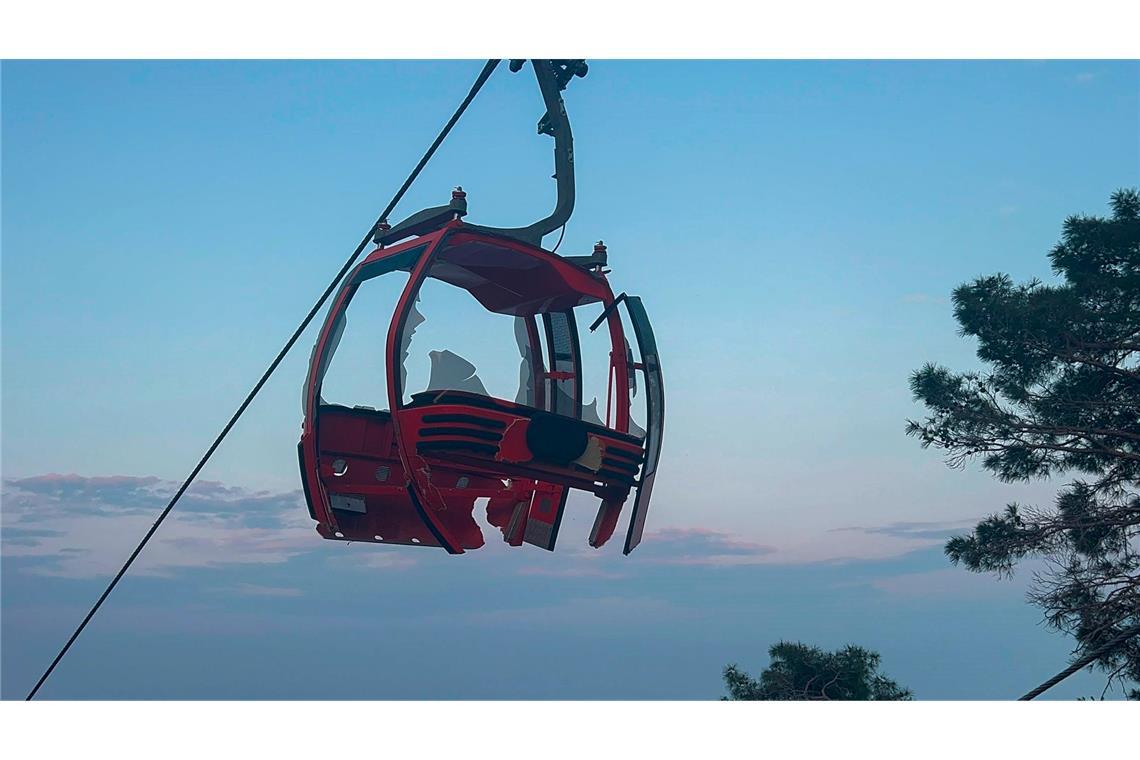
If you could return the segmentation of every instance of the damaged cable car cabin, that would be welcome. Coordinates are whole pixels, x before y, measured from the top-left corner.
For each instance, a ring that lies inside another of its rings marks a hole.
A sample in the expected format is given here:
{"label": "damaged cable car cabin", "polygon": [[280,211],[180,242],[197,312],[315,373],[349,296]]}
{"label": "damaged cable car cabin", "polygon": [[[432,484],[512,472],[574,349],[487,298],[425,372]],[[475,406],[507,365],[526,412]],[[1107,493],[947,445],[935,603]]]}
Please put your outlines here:
{"label": "damaged cable car cabin", "polygon": [[[375,239],[379,246],[347,276],[330,309],[312,353],[304,394],[304,417],[299,453],[304,493],[319,534],[327,539],[440,547],[454,554],[483,546],[484,538],[473,513],[477,499],[487,499],[487,519],[513,547],[525,542],[553,551],[571,489],[592,493],[600,502],[588,543],[599,548],[613,535],[624,505],[632,499],[623,551],[628,554],[641,540],[662,443],[664,400],[658,351],[646,312],[638,296],[614,295],[606,277],[607,251],[600,243],[589,256],[564,257],[541,247],[542,236],[565,225],[573,205],[573,166],[569,127],[559,92],[574,73],[574,62],[532,61],[548,109],[538,129],[554,136],[559,200],[551,216],[526,228],[494,229],[464,223],[467,196],[457,189],[449,205],[422,211],[393,228],[378,226]],[[519,367],[519,387],[512,400],[487,392],[470,362],[452,351],[431,350],[428,381],[415,380],[408,369],[409,346],[424,320],[416,305],[427,285],[453,289],[482,310],[514,319],[510,351]],[[321,388],[346,325],[346,312],[355,297],[387,275],[407,275],[385,334],[377,324],[376,339],[384,335],[387,410],[326,403]],[[605,422],[584,399],[579,315],[602,308],[588,330],[606,329],[609,347]],[[639,376],[644,392],[644,430],[631,421],[631,391],[636,392]],[[621,311],[633,329],[628,341]]]}
{"label": "damaged cable car cabin", "polygon": [[[305,392],[305,417],[299,451],[306,499],[324,538],[443,547],[454,554],[483,545],[483,537],[472,513],[477,498],[488,498],[487,518],[513,546],[525,542],[553,550],[570,488],[593,493],[601,500],[589,543],[598,548],[610,538],[632,490],[636,490],[624,549],[628,554],[641,539],[660,450],[664,403],[660,367],[652,330],[639,297],[613,294],[604,273],[605,250],[575,261],[515,240],[470,229],[455,219],[438,230],[373,253],[351,273],[336,299],[313,352]],[[521,383],[513,400],[488,394],[469,363],[451,351],[430,351],[431,372],[425,388],[411,387],[405,362],[413,335],[423,319],[416,307],[418,294],[427,281],[438,281],[464,291],[485,310],[514,317]],[[410,273],[386,334],[387,411],[330,404],[321,399],[321,385],[346,324],[346,310],[357,292],[377,278],[400,271]],[[591,407],[583,404],[578,309],[600,303],[604,310],[593,326],[607,329],[610,344],[606,422],[589,418]],[[645,390],[646,424],[643,431],[631,420],[631,392],[640,373]],[[626,309],[640,356],[635,359],[618,309]]]}

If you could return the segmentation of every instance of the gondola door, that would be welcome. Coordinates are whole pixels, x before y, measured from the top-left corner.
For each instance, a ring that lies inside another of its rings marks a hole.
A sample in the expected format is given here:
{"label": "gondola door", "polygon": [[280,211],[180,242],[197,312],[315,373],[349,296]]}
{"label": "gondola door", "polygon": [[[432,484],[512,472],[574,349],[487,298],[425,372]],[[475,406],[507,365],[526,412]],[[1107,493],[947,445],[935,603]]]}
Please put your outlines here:
{"label": "gondola door", "polygon": [[640,354],[640,361],[632,368],[643,373],[646,398],[646,435],[644,440],[645,456],[623,552],[628,555],[641,541],[662,445],[664,418],[664,398],[663,383],[657,346],[651,324],[640,297],[627,295],[623,300],[634,331]]}

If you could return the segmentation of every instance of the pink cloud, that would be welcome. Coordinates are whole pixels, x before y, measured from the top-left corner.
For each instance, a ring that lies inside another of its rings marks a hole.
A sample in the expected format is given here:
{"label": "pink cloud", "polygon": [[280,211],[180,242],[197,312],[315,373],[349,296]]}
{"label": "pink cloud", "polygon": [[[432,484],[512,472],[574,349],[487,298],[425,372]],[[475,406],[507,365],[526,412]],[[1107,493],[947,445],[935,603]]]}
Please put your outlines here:
{"label": "pink cloud", "polygon": [[[5,556],[35,560],[23,570],[38,574],[71,577],[104,576],[115,571],[152,523],[178,485],[152,477],[59,475],[55,473],[3,482],[2,549]],[[205,481],[192,487],[177,510],[159,531],[133,571],[144,574],[165,575],[178,568],[282,563],[319,545],[299,492],[278,493],[254,492]]]}
{"label": "pink cloud", "polygon": [[[6,480],[3,485],[3,553],[8,557],[27,559],[20,571],[71,577],[105,576],[115,571],[166,503],[177,484],[152,477],[108,476],[94,477],[53,473],[29,478]],[[627,559],[616,552],[563,546],[555,556],[538,558],[495,544],[471,556],[467,561],[496,561],[496,549],[511,557],[510,573],[553,578],[627,578],[649,565],[723,568],[767,564],[795,564],[860,560],[896,556],[942,543],[947,535],[969,529],[972,520],[902,523],[828,530],[778,547],[729,532],[700,527],[668,527],[649,532],[635,554]],[[180,568],[283,563],[304,553],[329,548],[315,534],[300,492],[255,491],[210,480],[194,484],[138,563],[136,572],[162,576]],[[425,560],[424,550],[369,546],[329,556],[329,560],[380,570],[399,571]]]}
{"label": "pink cloud", "polygon": [[638,551],[649,561],[657,564],[713,566],[734,566],[767,563],[772,561],[772,556],[778,551],[775,547],[744,539],[723,532],[701,528],[667,528],[648,533]]}

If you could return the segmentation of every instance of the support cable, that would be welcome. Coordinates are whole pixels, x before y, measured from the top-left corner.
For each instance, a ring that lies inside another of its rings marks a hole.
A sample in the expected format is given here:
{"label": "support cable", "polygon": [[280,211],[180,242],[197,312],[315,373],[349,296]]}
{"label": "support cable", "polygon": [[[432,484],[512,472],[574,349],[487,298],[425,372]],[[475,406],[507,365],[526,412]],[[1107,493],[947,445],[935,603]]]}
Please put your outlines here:
{"label": "support cable", "polygon": [[1093,662],[1099,657],[1130,638],[1134,636],[1140,635],[1140,625],[1135,625],[1125,630],[1120,634],[1099,647],[1086,654],[1074,662],[1067,668],[1019,698],[1019,702],[1031,700]]}
{"label": "support cable", "polygon": [[132,564],[246,410],[362,253],[371,240],[379,224],[385,221],[478,93],[498,64],[499,59],[489,59],[466,96],[376,221],[327,287],[212,443],[139,543],[27,696],[26,701],[32,700]]}

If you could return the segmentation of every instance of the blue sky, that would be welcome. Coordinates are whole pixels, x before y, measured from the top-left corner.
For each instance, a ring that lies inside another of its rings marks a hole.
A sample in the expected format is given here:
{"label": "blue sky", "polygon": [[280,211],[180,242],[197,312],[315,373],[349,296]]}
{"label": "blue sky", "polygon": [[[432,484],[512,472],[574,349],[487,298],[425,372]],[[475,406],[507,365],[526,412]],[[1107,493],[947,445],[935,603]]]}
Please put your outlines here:
{"label": "blue sky", "polygon": [[[584,252],[600,237],[609,244],[615,288],[641,294],[654,320],[668,387],[669,425],[646,545],[630,558],[584,551],[591,510],[579,502],[556,555],[494,547],[458,559],[398,548],[332,545],[318,541],[298,496],[295,453],[307,343],[290,357],[209,466],[195,503],[169,524],[45,690],[45,696],[718,697],[723,663],[762,667],[766,647],[781,636],[837,646],[850,640],[881,650],[887,671],[925,698],[1013,697],[1060,667],[1068,648],[1022,600],[1026,573],[1008,583],[950,568],[939,552],[943,537],[1011,500],[1045,503],[1059,484],[1000,485],[974,467],[955,472],[901,433],[905,419],[922,413],[909,398],[907,374],[929,359],[960,368],[974,365],[973,346],[957,336],[947,297],[955,284],[992,271],[1050,279],[1046,256],[1067,214],[1104,212],[1110,191],[1140,179],[1140,65],[1108,62],[598,62],[566,94],[575,132],[579,200],[560,252]],[[397,186],[475,76],[477,62],[4,62],[2,72],[3,696],[19,696],[188,469]],[[548,140],[532,136],[540,107],[532,79],[499,71],[394,216],[445,201],[453,184],[467,188],[473,222],[520,224],[545,213],[553,197]],[[1093,678],[1067,682],[1060,696],[1100,691]]]}

